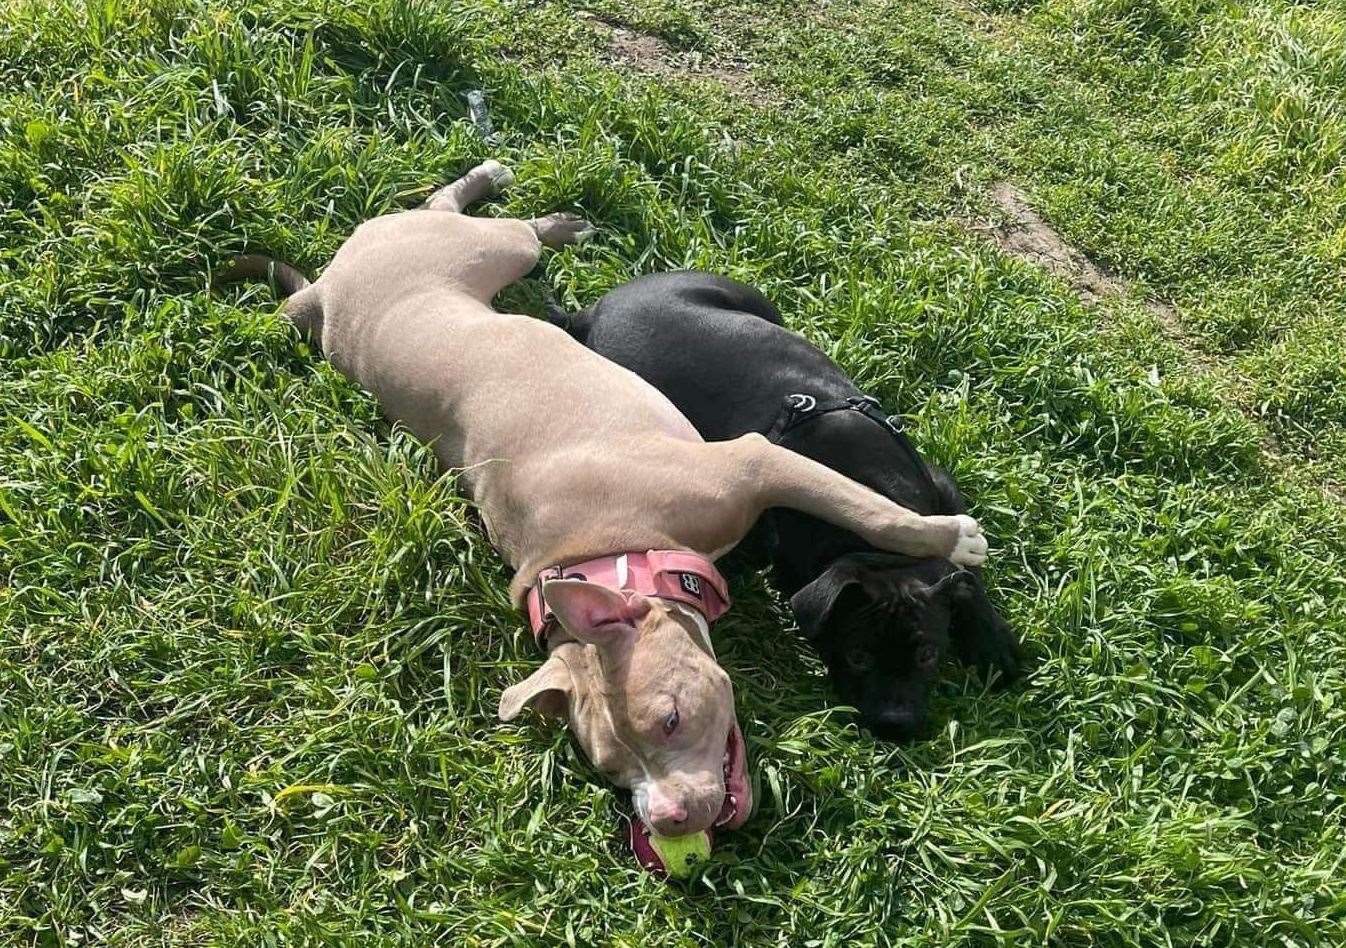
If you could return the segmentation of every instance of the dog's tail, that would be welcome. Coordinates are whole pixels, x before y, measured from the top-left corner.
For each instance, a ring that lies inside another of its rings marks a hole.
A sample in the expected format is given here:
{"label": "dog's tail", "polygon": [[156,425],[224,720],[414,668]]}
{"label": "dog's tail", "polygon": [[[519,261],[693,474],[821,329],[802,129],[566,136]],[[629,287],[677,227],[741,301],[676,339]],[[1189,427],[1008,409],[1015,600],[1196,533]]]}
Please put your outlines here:
{"label": "dog's tail", "polygon": [[548,301],[545,305],[545,309],[544,318],[550,323],[564,329],[569,330],[571,319],[571,314],[552,301]]}
{"label": "dog's tail", "polygon": [[545,306],[545,319],[552,324],[564,329],[567,333],[582,343],[587,343],[591,319],[588,309],[575,312],[568,312],[553,302],[548,302]]}
{"label": "dog's tail", "polygon": [[246,254],[235,257],[226,268],[213,276],[212,285],[217,286],[240,282],[268,282],[275,286],[284,298],[290,297],[309,287],[312,282],[300,271],[291,265],[267,256],[255,254]]}
{"label": "dog's tail", "polygon": [[287,317],[320,348],[322,343],[323,311],[319,292],[306,275],[291,265],[264,255],[246,254],[235,257],[227,267],[213,276],[212,287],[239,282],[262,281],[272,284],[285,301],[284,311]]}

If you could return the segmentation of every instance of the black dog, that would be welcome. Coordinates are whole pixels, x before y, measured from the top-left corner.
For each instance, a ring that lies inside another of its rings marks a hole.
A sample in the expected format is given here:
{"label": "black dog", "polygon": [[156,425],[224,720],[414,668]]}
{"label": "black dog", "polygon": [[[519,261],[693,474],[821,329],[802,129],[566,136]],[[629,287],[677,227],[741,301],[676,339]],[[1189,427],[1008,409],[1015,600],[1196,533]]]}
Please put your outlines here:
{"label": "black dog", "polygon": [[[644,276],[608,293],[592,306],[574,315],[555,310],[548,317],[590,348],[637,373],[669,397],[707,440],[725,440],[754,432],[827,465],[918,513],[952,515],[967,512],[957,489],[945,473],[926,463],[874,400],[864,395],[825,354],[785,327],[775,307],[756,290],[716,275],[687,272]],[[805,636],[816,645],[843,700],[858,708],[866,725],[885,739],[909,739],[924,731],[930,686],[950,643],[960,659],[1012,680],[1019,673],[1016,635],[990,605],[978,571],[961,570],[944,560],[918,560],[875,550],[853,534],[792,510],[774,509],[764,515],[744,545],[767,558]]]}

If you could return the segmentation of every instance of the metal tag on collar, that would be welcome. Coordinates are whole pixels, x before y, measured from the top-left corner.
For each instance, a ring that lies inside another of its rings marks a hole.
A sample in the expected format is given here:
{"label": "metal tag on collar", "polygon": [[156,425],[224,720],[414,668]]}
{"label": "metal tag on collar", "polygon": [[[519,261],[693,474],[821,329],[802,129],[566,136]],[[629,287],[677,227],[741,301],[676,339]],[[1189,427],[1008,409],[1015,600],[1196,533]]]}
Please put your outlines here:
{"label": "metal tag on collar", "polygon": [[565,578],[564,568],[558,565],[543,569],[539,574],[539,588],[545,585],[547,581]]}
{"label": "metal tag on collar", "polygon": [[555,617],[550,615],[550,609],[546,601],[545,590],[545,585],[547,581],[565,578],[563,566],[556,565],[542,570],[539,574],[536,586],[541,617],[544,622],[553,621]]}

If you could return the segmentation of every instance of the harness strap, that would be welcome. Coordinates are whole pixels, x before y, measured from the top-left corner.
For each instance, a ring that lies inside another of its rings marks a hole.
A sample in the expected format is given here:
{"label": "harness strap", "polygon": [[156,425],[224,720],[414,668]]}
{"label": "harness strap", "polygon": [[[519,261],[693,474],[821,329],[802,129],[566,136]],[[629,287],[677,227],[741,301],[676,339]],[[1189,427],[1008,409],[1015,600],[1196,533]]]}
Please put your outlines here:
{"label": "harness strap", "polygon": [[731,602],[726,581],[711,561],[697,553],[673,550],[650,550],[610,555],[566,566],[555,566],[542,571],[526,596],[528,619],[538,644],[545,652],[547,635],[556,620],[546,602],[544,588],[547,581],[564,578],[585,580],[619,591],[631,591],[693,606],[711,624],[729,609]]}
{"label": "harness strap", "polygon": [[815,396],[805,393],[795,393],[785,397],[781,410],[765,435],[771,442],[779,444],[784,437],[802,426],[827,414],[838,411],[857,411],[881,427],[908,456],[933,494],[938,497],[940,492],[926,463],[916,450],[905,433],[894,420],[897,416],[888,416],[883,413],[880,402],[872,396],[853,396],[842,399],[820,401]]}

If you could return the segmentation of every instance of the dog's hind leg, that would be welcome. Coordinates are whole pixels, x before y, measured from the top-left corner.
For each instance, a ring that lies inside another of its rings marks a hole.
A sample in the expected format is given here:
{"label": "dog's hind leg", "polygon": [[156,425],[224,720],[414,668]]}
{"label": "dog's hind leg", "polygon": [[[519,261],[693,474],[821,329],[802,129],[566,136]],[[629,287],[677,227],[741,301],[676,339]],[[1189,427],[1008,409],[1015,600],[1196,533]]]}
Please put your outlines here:
{"label": "dog's hind leg", "polygon": [[489,303],[502,289],[527,275],[537,265],[543,245],[558,247],[585,239],[593,232],[592,226],[582,219],[570,214],[555,214],[531,220],[513,218],[475,218],[461,215],[450,219],[456,234],[455,240],[468,241],[475,257],[490,264],[477,265],[455,275],[454,280],[482,302]]}
{"label": "dog's hind leg", "polygon": [[321,353],[324,319],[320,288],[315,285],[310,285],[287,299],[284,306],[285,315],[308,340]]}
{"label": "dog's hind leg", "polygon": [[593,237],[598,232],[593,225],[579,216],[563,212],[559,212],[528,221],[543,245],[556,249],[567,245],[581,243]]}
{"label": "dog's hind leg", "polygon": [[496,160],[488,160],[476,166],[454,182],[434,192],[421,206],[426,209],[462,213],[472,203],[496,195],[514,182],[514,173]]}

